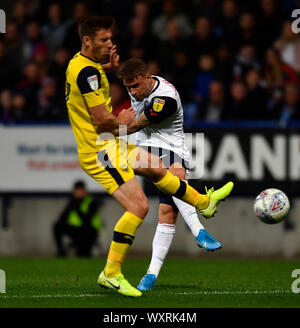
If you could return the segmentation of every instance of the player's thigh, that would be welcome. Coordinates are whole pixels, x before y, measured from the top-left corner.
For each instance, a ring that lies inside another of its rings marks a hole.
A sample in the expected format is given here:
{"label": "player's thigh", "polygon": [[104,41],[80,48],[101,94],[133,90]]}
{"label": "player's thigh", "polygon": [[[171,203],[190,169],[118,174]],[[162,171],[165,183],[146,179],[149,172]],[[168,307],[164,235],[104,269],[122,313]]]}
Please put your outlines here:
{"label": "player's thigh", "polygon": [[112,195],[120,204],[125,210],[130,212],[142,219],[146,216],[149,208],[147,199],[140,185],[134,176],[133,178],[129,180],[125,183],[120,186]]}
{"label": "player's thigh", "polygon": [[92,178],[104,187],[107,191],[110,194],[117,200],[124,209],[136,215],[141,218],[144,218],[148,210],[148,201],[141,187],[135,178],[133,170],[130,166],[124,167],[125,168],[116,167],[114,155],[112,149],[104,148],[97,154],[79,154],[79,162],[84,171],[89,174]]}
{"label": "player's thigh", "polygon": [[163,178],[166,173],[166,169],[163,163],[160,158],[156,155],[150,153],[140,147],[137,148],[136,157],[136,161],[132,166],[135,174],[142,176],[147,177],[155,182],[158,181]]}
{"label": "player's thigh", "polygon": [[133,169],[129,167],[125,168],[116,167],[113,163],[114,161],[108,153],[107,149],[103,149],[97,153],[83,154],[79,154],[79,161],[81,168],[97,182],[103,186],[109,194],[113,194],[119,187],[134,177]]}

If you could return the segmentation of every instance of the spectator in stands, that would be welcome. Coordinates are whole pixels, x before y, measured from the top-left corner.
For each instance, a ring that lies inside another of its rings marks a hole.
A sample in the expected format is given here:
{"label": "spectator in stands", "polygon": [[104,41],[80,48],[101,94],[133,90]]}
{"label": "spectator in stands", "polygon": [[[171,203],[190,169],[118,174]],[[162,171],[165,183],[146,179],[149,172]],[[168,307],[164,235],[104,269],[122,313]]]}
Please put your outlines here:
{"label": "spectator in stands", "polygon": [[48,6],[51,1],[31,0],[28,0],[24,1],[26,4],[26,9],[29,17],[34,20],[38,21],[39,23],[43,22],[47,19],[46,14],[47,16],[47,10]]}
{"label": "spectator in stands", "polygon": [[20,74],[18,67],[6,54],[6,50],[4,40],[0,40],[0,92],[4,89],[13,89],[17,83],[18,77]]}
{"label": "spectator in stands", "polygon": [[11,119],[12,103],[12,94],[10,90],[9,90],[6,89],[1,92],[0,93],[0,123],[5,123],[3,124],[10,123]]}
{"label": "spectator in stands", "polygon": [[260,37],[257,31],[255,18],[253,14],[249,12],[245,12],[239,16],[239,27],[237,33],[236,38],[234,41],[236,50],[241,45],[247,44],[251,44],[256,48],[260,46]]}
{"label": "spectator in stands", "polygon": [[214,58],[210,55],[203,55],[199,57],[198,62],[198,72],[196,75],[193,90],[193,97],[195,101],[199,106],[201,102],[206,100],[208,96],[209,92],[209,87],[210,83],[214,80],[216,76],[215,73],[215,63]]}
{"label": "spectator in stands", "polygon": [[[290,12],[293,5],[272,0],[248,1],[228,0],[192,1],[164,0],[160,2],[150,0],[137,0],[131,3],[123,0],[93,2],[93,13],[111,15],[116,19],[116,41],[123,59],[130,57],[140,57],[149,62],[152,73],[164,76],[176,85],[183,101],[187,115],[192,123],[200,104],[205,107],[210,98],[210,84],[217,79],[222,83],[226,105],[233,100],[230,89],[238,89],[242,95],[242,86],[231,87],[233,80],[237,79],[247,84],[245,91],[248,105],[257,101],[264,93],[262,86],[267,89],[267,108],[270,113],[284,101],[284,89],[286,85],[299,83],[300,63],[300,44],[299,35],[292,33],[290,22],[282,23],[286,12]],[[82,0],[75,3],[73,14],[65,12],[66,16],[62,17],[62,4],[56,0],[52,1],[29,0],[29,1],[16,0],[12,5],[12,12],[6,15],[14,20],[7,23],[6,34],[0,35],[0,90],[9,89],[13,100],[17,91],[18,113],[24,113],[9,121],[34,120],[45,120],[44,115],[38,115],[38,96],[42,100],[39,79],[45,76],[54,78],[56,86],[55,102],[59,104],[60,112],[65,113],[64,95],[65,73],[67,62],[81,46],[77,28],[78,21],[88,14],[88,5]],[[27,63],[29,59],[30,75],[35,75],[33,66],[37,66],[39,78],[34,82],[26,75],[20,79],[20,71],[27,71]],[[257,82],[257,75],[261,65],[263,68],[262,74],[264,85]],[[198,65],[201,61],[213,67],[210,69],[200,69]],[[244,119],[257,115],[243,110]],[[221,89],[220,85],[212,84],[214,90]],[[25,97],[25,105],[23,106],[21,96]],[[198,61],[200,55],[205,57]],[[271,46],[276,47],[278,54]]]}
{"label": "spectator in stands", "polygon": [[40,90],[41,86],[41,79],[42,77],[40,73],[38,65],[35,61],[31,60],[27,64],[24,69],[23,76],[17,85],[17,89],[18,93],[20,93],[26,98],[28,107],[28,113],[26,113],[26,119],[31,120],[35,120],[37,116],[38,98],[38,94]]}
{"label": "spectator in stands", "polygon": [[59,47],[55,52],[52,61],[51,61],[49,66],[47,75],[51,77],[55,78],[57,86],[57,93],[58,101],[64,108],[65,94],[65,74],[68,63],[70,58],[70,54],[68,50],[63,47]]}
{"label": "spectator in stands", "polygon": [[188,45],[190,49],[188,53],[192,55],[191,60],[195,62],[200,55],[205,54],[209,54],[214,55],[218,47],[219,43],[219,39],[215,35],[212,28],[211,22],[208,18],[204,17],[198,17],[196,21],[193,35],[189,39]]}
{"label": "spectator in stands", "polygon": [[0,94],[0,122],[5,124],[10,123],[21,123],[26,121],[28,111],[27,106],[27,102],[25,98],[22,94],[18,93],[14,94],[9,90],[3,90]]}
{"label": "spectator in stands", "polygon": [[63,44],[64,47],[69,50],[72,56],[79,50],[77,49],[81,49],[81,41],[78,34],[78,22],[82,19],[87,15],[89,14],[89,13],[87,5],[84,1],[79,1],[74,5],[73,12],[73,17],[68,28],[67,28],[64,41]]}
{"label": "spectator in stands", "polygon": [[243,120],[248,118],[248,115],[251,110],[248,105],[247,102],[247,90],[245,84],[241,81],[233,81],[231,85],[230,92],[230,96],[231,96],[229,104],[230,111],[229,115],[230,119],[237,121],[238,120]]}
{"label": "spectator in stands", "polygon": [[128,21],[130,17],[131,19],[132,9],[132,3],[135,1],[113,0],[107,0],[103,1],[89,1],[89,3],[92,3],[93,12],[100,15],[102,14],[113,17],[116,21],[118,28],[121,32],[127,32],[128,30]]}
{"label": "spectator in stands", "polygon": [[28,117],[29,110],[27,106],[27,101],[25,97],[21,94],[19,93],[17,93],[13,95],[12,102],[12,106],[10,118],[10,122],[15,123],[21,123],[27,120],[28,119],[27,115]]}
{"label": "spectator in stands", "polygon": [[162,14],[154,20],[153,24],[152,29],[153,34],[158,38],[162,40],[168,39],[167,26],[170,21],[175,21],[179,27],[180,37],[185,38],[192,34],[192,28],[190,23],[188,17],[177,9],[177,5],[175,0],[162,0]]}
{"label": "spectator in stands", "polygon": [[299,84],[299,79],[297,73],[293,69],[293,68],[286,64],[282,62],[279,52],[275,48],[270,48],[266,50],[265,59],[264,80],[265,78],[266,87],[269,94],[269,98],[270,98],[268,106],[270,110],[275,106],[277,102],[281,101],[283,94],[283,89],[285,85],[290,83],[295,84]]}
{"label": "spectator in stands", "polygon": [[110,83],[111,101],[112,106],[113,110],[113,114],[116,116],[124,109],[130,108],[131,104],[130,99],[128,95],[125,91],[122,84],[117,80]]}
{"label": "spectator in stands", "polygon": [[257,16],[257,29],[259,32],[261,40],[264,40],[260,44],[260,50],[263,52],[267,48],[271,47],[277,38],[280,33],[280,31],[282,24],[282,16],[279,4],[279,2],[274,0],[260,0],[260,11]]}
{"label": "spectator in stands", "polygon": [[293,32],[291,26],[291,22],[287,21],[289,22],[285,22],[283,26],[281,35],[279,39],[275,42],[275,48],[279,50],[281,57],[283,62],[291,67],[298,73],[300,73],[300,42],[299,35]]}
{"label": "spectator in stands", "polygon": [[48,23],[44,24],[42,28],[42,33],[47,44],[49,48],[49,54],[50,58],[53,56],[56,49],[61,46],[65,38],[66,30],[71,23],[71,21],[64,22],[62,19],[62,10],[60,4],[54,2],[49,6],[48,13],[48,19],[49,19]]}
{"label": "spectator in stands", "polygon": [[232,55],[232,51],[226,43],[222,43],[218,49],[217,48],[216,57],[216,76],[218,80],[223,82],[226,92],[229,91],[229,87],[233,77],[233,68],[234,60]]}
{"label": "spectator in stands", "polygon": [[44,40],[43,41],[43,36],[42,36],[39,23],[36,21],[30,21],[27,25],[27,37],[30,47],[31,51],[30,55],[30,59],[32,59],[39,63],[41,68],[46,65],[46,62],[48,58],[48,47]]}
{"label": "spectator in stands", "polygon": [[55,122],[66,120],[67,116],[62,114],[67,112],[65,111],[60,111],[60,105],[58,100],[57,93],[56,82],[54,78],[48,77],[44,77],[42,80],[42,85],[38,95],[38,103],[36,115],[38,120],[42,122]]}
{"label": "spectator in stands", "polygon": [[224,87],[222,83],[218,81],[213,81],[209,86],[209,95],[207,99],[201,103],[198,113],[198,119],[206,122],[215,123],[224,120],[228,118],[228,105],[226,100]]}
{"label": "spectator in stands", "polygon": [[246,118],[248,120],[263,120],[267,118],[267,93],[265,89],[261,85],[261,80],[260,75],[258,71],[251,68],[247,73],[245,79],[246,84],[247,88],[247,96],[246,98],[247,106],[250,110]]}
{"label": "spectator in stands", "polygon": [[90,257],[91,255],[92,249],[95,245],[98,238],[98,235],[101,229],[101,221],[98,212],[99,205],[88,192],[83,181],[78,181],[74,184],[72,196],[66,207],[53,227],[53,232],[57,250],[57,256],[68,256],[67,251],[63,243],[63,236],[67,236],[72,240],[72,245],[76,251],[76,255],[80,257]]}
{"label": "spectator in stands", "polygon": [[127,58],[134,57],[140,58],[144,60],[148,60],[149,58],[153,58],[156,48],[152,45],[157,44],[157,40],[148,33],[147,32],[145,21],[141,18],[135,16],[130,22],[130,31],[128,35],[123,39],[120,49],[123,53],[123,58]]}
{"label": "spectator in stands", "polygon": [[219,17],[217,14],[214,20],[214,25],[216,28],[217,34],[221,37],[223,41],[227,42],[231,48],[234,46],[233,42],[236,38],[236,34],[238,29],[238,19],[239,9],[236,0],[224,0],[221,5],[221,14]]}
{"label": "spectator in stands", "polygon": [[12,10],[12,18],[14,22],[18,25],[18,28],[22,35],[26,36],[26,26],[29,18],[28,11],[26,5],[24,1],[21,0],[19,1],[14,2]]}
{"label": "spectator in stands", "polygon": [[11,60],[17,65],[19,69],[23,68],[26,62],[27,62],[31,55],[31,51],[29,43],[21,36],[18,26],[15,22],[8,22],[6,27],[5,40],[5,46],[7,57]]}
{"label": "spectator in stands", "polygon": [[284,89],[284,96],[283,100],[277,103],[274,107],[270,113],[270,119],[274,119],[278,121],[279,126],[284,128],[288,126],[291,121],[300,119],[300,106],[299,99],[300,101],[299,90],[299,86],[292,84],[287,84]]}
{"label": "spectator in stands", "polygon": [[134,18],[138,18],[144,21],[145,24],[148,28],[149,22],[150,11],[149,4],[144,0],[138,0],[137,2],[136,0],[133,6],[133,16]]}
{"label": "spectator in stands", "polygon": [[190,68],[189,62],[187,56],[187,55],[184,51],[178,50],[174,55],[174,64],[170,70],[168,74],[168,78],[176,87],[180,95],[182,103],[191,102],[191,91],[193,84],[193,74]]}
{"label": "spectator in stands", "polygon": [[162,71],[159,61],[158,61],[154,59],[148,62],[148,70],[150,74],[160,76],[162,75],[161,71]]}
{"label": "spectator in stands", "polygon": [[249,69],[259,70],[260,68],[260,64],[256,57],[255,47],[250,44],[248,44],[241,47],[237,56],[236,57],[233,70],[234,68],[233,74],[235,79],[239,79],[244,78],[247,73]]}
{"label": "spectator in stands", "polygon": [[174,20],[170,20],[166,26],[167,34],[167,39],[160,42],[157,48],[157,53],[159,57],[158,58],[161,63],[164,73],[169,73],[172,69],[175,62],[175,53],[180,50],[186,49],[186,44],[184,39],[182,39],[180,31],[180,25]]}

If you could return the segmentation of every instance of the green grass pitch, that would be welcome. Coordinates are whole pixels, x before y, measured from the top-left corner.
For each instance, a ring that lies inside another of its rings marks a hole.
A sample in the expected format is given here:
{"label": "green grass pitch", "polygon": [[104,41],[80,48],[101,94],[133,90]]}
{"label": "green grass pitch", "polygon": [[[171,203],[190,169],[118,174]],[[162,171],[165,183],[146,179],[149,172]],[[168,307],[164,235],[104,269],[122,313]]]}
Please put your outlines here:
{"label": "green grass pitch", "polygon": [[[165,264],[155,287],[151,292],[144,292],[143,296],[137,299],[124,297],[111,290],[99,288],[96,282],[98,275],[105,263],[105,259],[57,259],[5,258],[0,260],[0,268],[6,272],[6,294],[0,294],[0,308],[11,307],[19,308],[28,307],[53,307],[58,308],[65,307],[74,308],[78,307],[107,308],[137,308],[141,307],[160,308],[176,308],[259,307],[300,307],[300,294],[292,294],[291,285],[294,279],[290,276],[294,269],[300,268],[300,262],[292,261],[248,261],[212,259],[169,259]],[[149,260],[128,258],[123,268],[124,275],[133,285],[137,284],[147,268]]]}

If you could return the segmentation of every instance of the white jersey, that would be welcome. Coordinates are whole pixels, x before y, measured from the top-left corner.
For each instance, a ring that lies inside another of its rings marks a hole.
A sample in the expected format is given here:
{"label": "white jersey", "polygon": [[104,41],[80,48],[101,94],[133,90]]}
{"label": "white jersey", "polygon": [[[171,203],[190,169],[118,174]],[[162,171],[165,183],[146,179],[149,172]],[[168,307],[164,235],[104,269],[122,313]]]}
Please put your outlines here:
{"label": "white jersey", "polygon": [[[189,161],[189,152],[185,142],[183,127],[183,110],[179,94],[174,86],[164,79],[158,76],[151,76],[157,81],[151,93],[142,101],[138,101],[129,93],[132,106],[136,112],[136,117],[137,117],[144,112],[151,123],[143,129],[135,133],[135,141],[137,145],[144,146],[158,147],[172,151],[186,161]],[[172,109],[170,110],[169,102],[172,104]]]}

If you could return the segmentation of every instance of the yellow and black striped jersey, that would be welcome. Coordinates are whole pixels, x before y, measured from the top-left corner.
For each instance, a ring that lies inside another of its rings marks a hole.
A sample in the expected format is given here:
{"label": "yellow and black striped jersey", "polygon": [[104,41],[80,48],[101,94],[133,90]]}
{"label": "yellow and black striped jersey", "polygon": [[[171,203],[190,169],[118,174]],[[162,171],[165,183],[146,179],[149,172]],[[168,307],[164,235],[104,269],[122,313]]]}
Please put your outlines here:
{"label": "yellow and black striped jersey", "polygon": [[70,61],[66,73],[66,104],[68,109],[68,113],[72,129],[76,139],[78,148],[78,153],[88,153],[97,152],[101,146],[97,145],[96,142],[98,136],[96,126],[90,113],[89,108],[104,104],[109,112],[112,112],[111,100],[108,80],[101,64],[85,56],[78,52]]}

